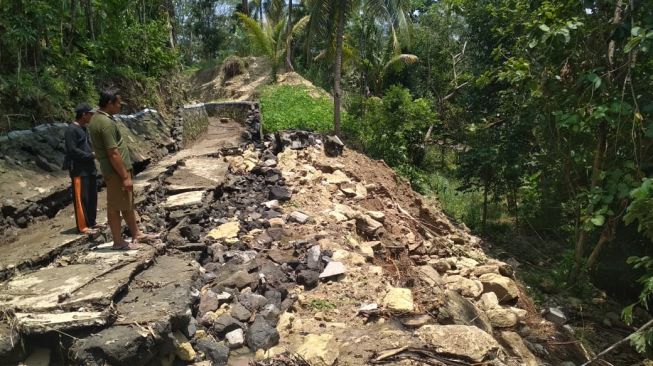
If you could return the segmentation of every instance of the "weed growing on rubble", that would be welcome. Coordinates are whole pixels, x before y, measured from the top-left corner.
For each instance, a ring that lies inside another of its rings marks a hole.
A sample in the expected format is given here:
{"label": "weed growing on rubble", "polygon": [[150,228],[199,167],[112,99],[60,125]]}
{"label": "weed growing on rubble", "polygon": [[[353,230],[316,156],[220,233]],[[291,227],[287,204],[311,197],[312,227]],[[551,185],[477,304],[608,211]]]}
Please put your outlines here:
{"label": "weed growing on rubble", "polygon": [[322,310],[320,311],[327,310],[336,309],[337,307],[336,305],[332,303],[327,300],[319,299],[312,299],[307,305],[308,308],[315,310]]}

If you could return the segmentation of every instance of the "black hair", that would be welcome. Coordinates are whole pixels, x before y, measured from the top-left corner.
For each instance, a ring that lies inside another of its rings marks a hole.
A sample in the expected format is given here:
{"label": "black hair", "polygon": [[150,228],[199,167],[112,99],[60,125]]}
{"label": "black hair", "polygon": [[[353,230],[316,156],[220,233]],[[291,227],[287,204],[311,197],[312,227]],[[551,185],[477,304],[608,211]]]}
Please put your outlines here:
{"label": "black hair", "polygon": [[75,114],[75,120],[79,120],[83,117],[85,113],[88,113],[88,111],[76,111]]}
{"label": "black hair", "polygon": [[100,96],[98,104],[100,108],[103,108],[107,106],[107,104],[115,102],[115,101],[119,96],[119,91],[116,89],[105,89],[100,92]]}

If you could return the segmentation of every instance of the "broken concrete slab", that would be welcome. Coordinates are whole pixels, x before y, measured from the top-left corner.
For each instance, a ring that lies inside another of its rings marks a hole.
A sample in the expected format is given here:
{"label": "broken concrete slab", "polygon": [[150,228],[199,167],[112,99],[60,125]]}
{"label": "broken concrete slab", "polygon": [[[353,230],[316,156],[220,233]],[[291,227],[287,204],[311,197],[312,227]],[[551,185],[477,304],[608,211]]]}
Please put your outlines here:
{"label": "broken concrete slab", "polygon": [[344,264],[340,262],[334,261],[332,261],[327,264],[325,268],[319,276],[320,279],[324,279],[338,276],[344,274],[346,271]]}
{"label": "broken concrete slab", "polygon": [[174,192],[205,190],[214,189],[222,185],[225,181],[229,166],[229,164],[220,159],[205,157],[198,157],[189,159],[183,162],[165,182],[168,186],[168,189]]}
{"label": "broken concrete slab", "polygon": [[170,322],[179,328],[190,321],[190,308],[194,300],[192,293],[194,282],[200,272],[190,265],[190,260],[166,255],[158,257],[152,266],[135,276],[127,295],[116,303],[116,309],[119,316],[115,324],[122,324],[164,322]]}
{"label": "broken concrete slab", "polygon": [[102,312],[76,312],[55,313],[16,313],[15,316],[17,323],[24,332],[28,334],[43,334],[51,331],[64,330],[71,330],[95,326],[101,326],[106,325],[109,314]]}
{"label": "broken concrete slab", "polygon": [[204,196],[204,191],[192,191],[169,196],[163,204],[164,207],[168,209],[175,209],[184,207],[197,205],[201,204]]}
{"label": "broken concrete slab", "polygon": [[61,267],[47,267],[35,272],[28,273],[15,277],[5,284],[5,290],[0,298],[0,307],[8,308],[20,312],[44,312],[54,310],[73,310],[77,307],[83,306],[90,310],[98,306],[102,307],[110,304],[115,294],[126,286],[133,274],[145,266],[154,256],[155,249],[144,244],[139,250],[123,251],[115,251],[108,249],[112,245],[108,243],[80,257],[75,263]]}

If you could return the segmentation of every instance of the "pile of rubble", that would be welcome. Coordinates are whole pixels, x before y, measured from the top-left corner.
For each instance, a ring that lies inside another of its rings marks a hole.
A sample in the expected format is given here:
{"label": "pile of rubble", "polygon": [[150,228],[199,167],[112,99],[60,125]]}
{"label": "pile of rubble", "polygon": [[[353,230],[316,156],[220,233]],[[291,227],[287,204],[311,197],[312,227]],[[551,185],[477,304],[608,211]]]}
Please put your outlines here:
{"label": "pile of rubble", "polygon": [[[189,155],[151,170],[140,205],[146,227],[164,231],[164,242],[135,252],[119,253],[96,250],[53,262],[47,269],[15,278],[5,284],[7,297],[0,300],[22,317],[21,328],[31,324],[30,334],[57,334],[67,362],[77,364],[182,365],[220,365],[256,362],[260,365],[354,365],[372,363],[470,365],[527,365],[556,364],[575,359],[574,349],[565,347],[567,336],[539,317],[514,278],[510,265],[484,256],[480,240],[465,229],[454,227],[442,213],[429,209],[407,184],[384,164],[343,148],[342,141],[300,131],[277,133],[254,145],[219,149],[203,155]],[[39,279],[45,276],[64,279],[63,267],[75,280],[53,289]],[[20,291],[43,291],[43,297],[36,300]],[[0,353],[3,357],[18,351],[14,345],[7,353],[1,343]],[[43,326],[43,311],[50,311],[47,326]],[[82,271],[89,281],[70,274]],[[109,274],[120,280],[104,283]],[[96,286],[105,286],[109,291],[95,292]],[[254,136],[254,122],[245,136]],[[64,320],[86,317],[83,323]],[[555,339],[561,346],[546,345]]]}

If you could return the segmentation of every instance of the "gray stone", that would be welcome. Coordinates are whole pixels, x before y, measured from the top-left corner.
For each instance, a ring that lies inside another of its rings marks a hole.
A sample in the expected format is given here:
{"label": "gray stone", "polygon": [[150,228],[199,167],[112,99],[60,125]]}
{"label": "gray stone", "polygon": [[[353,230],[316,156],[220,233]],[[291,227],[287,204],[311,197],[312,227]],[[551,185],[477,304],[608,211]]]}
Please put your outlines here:
{"label": "gray stone", "polygon": [[344,264],[340,262],[332,261],[330,262],[329,262],[325,268],[319,276],[320,279],[327,278],[335,277],[343,274],[346,272]]}
{"label": "gray stone", "polygon": [[197,330],[197,326],[198,324],[197,320],[193,317],[190,317],[190,319],[187,325],[183,328],[182,329],[182,333],[189,339],[193,338]]}
{"label": "gray stone", "polygon": [[243,322],[247,322],[251,316],[252,314],[246,307],[239,303],[235,303],[231,308],[230,312],[231,316],[238,320]]}
{"label": "gray stone", "polygon": [[303,270],[298,273],[297,278],[297,283],[304,286],[307,289],[312,289],[318,285],[319,277],[319,273],[315,271],[309,270]]}
{"label": "gray stone", "polygon": [[560,308],[555,307],[551,307],[546,310],[546,311],[544,315],[545,319],[552,322],[557,325],[561,326],[567,322],[567,318]]}
{"label": "gray stone", "polygon": [[[130,326],[113,326],[85,338],[75,340],[71,348],[70,353],[72,360],[74,364],[100,364],[123,365],[144,365],[151,361],[155,356],[159,345],[157,339],[161,340],[161,337],[143,336],[138,328]],[[155,334],[159,332],[155,329]]]}
{"label": "gray stone", "polygon": [[258,283],[258,276],[255,274],[251,274],[243,270],[239,270],[234,273],[224,280],[217,284],[224,287],[242,289],[246,287],[251,286]]}
{"label": "gray stone", "polygon": [[279,340],[279,332],[273,327],[262,317],[257,317],[253,324],[249,328],[247,332],[247,344],[249,348],[255,351],[261,349],[266,350],[278,344]]}
{"label": "gray stone", "polygon": [[226,365],[229,357],[229,349],[224,343],[215,341],[216,340],[209,336],[208,337],[204,337],[197,340],[195,347],[197,350],[205,354],[206,359],[212,361],[213,365]]}
{"label": "gray stone", "polygon": [[223,335],[236,329],[240,329],[244,328],[244,324],[235,319],[229,314],[224,314],[219,317],[213,324],[212,329],[216,334]]}
{"label": "gray stone", "polygon": [[320,265],[320,261],[321,249],[319,245],[315,245],[311,247],[310,247],[307,252],[307,257],[306,259],[308,268],[316,270],[319,269]]}
{"label": "gray stone", "polygon": [[211,311],[215,311],[220,305],[220,300],[215,292],[209,289],[202,293],[200,297],[199,309],[198,307],[199,312],[199,316],[202,317],[206,313]]}
{"label": "gray stone", "polygon": [[264,308],[268,301],[266,297],[258,294],[252,293],[248,293],[239,296],[240,303],[251,312],[257,312]]}
{"label": "gray stone", "polygon": [[444,294],[444,305],[439,309],[438,318],[443,324],[473,325],[489,333],[492,333],[492,326],[487,316],[470,301],[455,291],[451,290],[447,290]]}
{"label": "gray stone", "polygon": [[266,320],[272,325],[276,325],[278,321],[281,314],[280,310],[275,304],[269,303],[260,311],[259,315],[263,317]]}
{"label": "gray stone", "polygon": [[228,347],[232,349],[239,348],[243,346],[244,344],[244,334],[242,329],[236,329],[226,334],[225,337]]}
{"label": "gray stone", "polygon": [[272,200],[284,201],[288,201],[292,196],[291,192],[288,188],[280,186],[274,186],[270,188],[269,198]]}
{"label": "gray stone", "polygon": [[291,222],[295,222],[301,224],[303,224],[307,223],[310,218],[310,216],[302,212],[298,211],[293,211],[289,216],[288,221]]}

